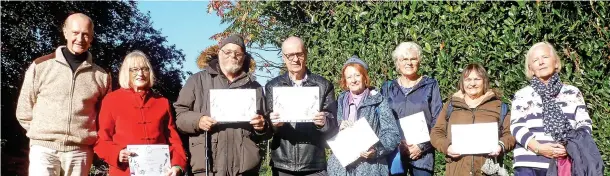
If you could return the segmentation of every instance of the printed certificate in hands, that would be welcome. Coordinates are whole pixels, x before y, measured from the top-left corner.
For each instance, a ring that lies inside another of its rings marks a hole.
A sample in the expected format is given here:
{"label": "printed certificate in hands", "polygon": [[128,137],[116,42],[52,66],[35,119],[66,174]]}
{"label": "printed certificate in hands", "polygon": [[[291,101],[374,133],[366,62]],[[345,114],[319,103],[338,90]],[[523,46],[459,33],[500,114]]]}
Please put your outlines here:
{"label": "printed certificate in hands", "polygon": [[454,151],[460,154],[484,154],[489,153],[496,149],[498,145],[498,130],[497,121],[492,123],[479,123],[473,124],[453,125],[451,126],[452,144],[451,144]]}
{"label": "printed certificate in hands", "polygon": [[370,126],[367,120],[363,117],[356,121],[353,125],[342,130],[336,135],[332,138],[326,141],[333,153],[337,158],[343,167],[345,167],[355,161],[359,158],[361,153],[370,150],[368,149],[380,140],[378,138]]}
{"label": "printed certificate in hands", "polygon": [[273,87],[273,111],[279,114],[279,119],[272,120],[275,122],[313,122],[313,118],[319,111],[320,100],[319,99],[319,87]]}
{"label": "printed certificate in hands", "polygon": [[253,117],[256,113],[256,94],[255,89],[210,89],[210,104],[211,108],[210,112],[212,118],[219,122],[249,122]]}
{"label": "printed certificate in hands", "polygon": [[418,144],[430,141],[430,136],[425,117],[423,110],[419,112],[399,119],[400,125],[406,140],[407,144]]}
{"label": "printed certificate in hands", "polygon": [[170,164],[169,145],[127,145],[126,150],[135,153],[135,156],[131,156],[129,160],[130,176],[161,176],[168,172],[170,168]]}

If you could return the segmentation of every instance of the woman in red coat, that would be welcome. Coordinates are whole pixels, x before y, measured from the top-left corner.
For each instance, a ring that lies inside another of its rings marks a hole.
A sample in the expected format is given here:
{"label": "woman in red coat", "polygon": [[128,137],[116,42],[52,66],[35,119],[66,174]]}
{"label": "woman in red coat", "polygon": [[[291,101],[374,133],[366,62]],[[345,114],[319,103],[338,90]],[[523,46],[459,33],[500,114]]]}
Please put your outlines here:
{"label": "woman in red coat", "polygon": [[166,168],[166,175],[171,176],[179,175],[186,166],[186,156],[179,136],[176,130],[174,121],[170,109],[170,104],[167,99],[150,91],[155,79],[154,74],[151,69],[152,67],[146,55],[140,51],[135,51],[128,54],[125,58],[119,72],[119,83],[121,88],[107,95],[102,102],[99,119],[98,139],[93,149],[97,155],[109,164],[110,168],[110,175],[115,176],[130,175],[129,164],[128,160],[130,156],[134,156],[134,154],[126,150],[127,145],[167,144],[169,146],[170,160],[171,168]]}

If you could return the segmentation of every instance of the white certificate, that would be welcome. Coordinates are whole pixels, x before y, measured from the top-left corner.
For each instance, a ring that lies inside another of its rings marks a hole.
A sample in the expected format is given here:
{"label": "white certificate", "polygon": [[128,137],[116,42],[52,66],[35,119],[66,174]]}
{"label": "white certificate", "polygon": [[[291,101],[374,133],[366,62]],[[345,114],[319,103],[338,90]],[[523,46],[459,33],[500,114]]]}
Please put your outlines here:
{"label": "white certificate", "polygon": [[249,122],[253,117],[256,113],[256,94],[255,89],[210,89],[210,104],[211,108],[210,112],[212,118],[219,122]]}
{"label": "white certificate", "polygon": [[372,129],[366,119],[363,117],[356,121],[353,126],[346,128],[341,131],[335,136],[327,141],[327,143],[335,156],[344,167],[357,160],[360,156],[361,152],[365,152],[369,150],[369,148],[379,141],[377,136]]}
{"label": "white certificate", "polygon": [[430,141],[430,136],[426,121],[425,114],[424,116],[423,110],[419,112],[399,119],[399,122],[407,143],[408,144],[418,144]]}
{"label": "white certificate", "polygon": [[452,147],[454,151],[460,154],[482,154],[489,153],[496,149],[498,145],[498,130],[497,121],[492,123],[461,124],[452,125],[451,128]]}
{"label": "white certificate", "polygon": [[319,111],[320,104],[319,91],[319,87],[273,87],[273,111],[279,114],[279,119],[272,120],[275,122],[313,122],[313,118]]}
{"label": "white certificate", "polygon": [[130,176],[160,176],[164,174],[169,171],[170,166],[170,162],[169,145],[127,145],[126,149],[131,152],[135,152],[135,156],[131,156],[129,160]]}

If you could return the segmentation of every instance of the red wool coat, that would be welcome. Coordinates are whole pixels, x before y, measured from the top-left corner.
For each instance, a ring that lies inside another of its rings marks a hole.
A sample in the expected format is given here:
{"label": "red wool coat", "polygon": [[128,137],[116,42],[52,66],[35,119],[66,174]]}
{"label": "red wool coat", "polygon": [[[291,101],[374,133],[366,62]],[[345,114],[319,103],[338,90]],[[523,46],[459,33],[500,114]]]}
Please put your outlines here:
{"label": "red wool coat", "polygon": [[159,95],[152,93],[137,93],[130,89],[119,89],[107,95],[103,99],[99,117],[98,139],[94,147],[94,151],[98,156],[109,164],[110,168],[110,175],[114,176],[129,175],[129,168],[128,163],[120,163],[118,160],[120,150],[124,149],[127,145],[140,144],[169,144],[171,163],[172,166],[179,166],[184,169],[186,166],[186,156],[179,136],[176,130],[175,123],[171,114],[170,105],[167,99]]}

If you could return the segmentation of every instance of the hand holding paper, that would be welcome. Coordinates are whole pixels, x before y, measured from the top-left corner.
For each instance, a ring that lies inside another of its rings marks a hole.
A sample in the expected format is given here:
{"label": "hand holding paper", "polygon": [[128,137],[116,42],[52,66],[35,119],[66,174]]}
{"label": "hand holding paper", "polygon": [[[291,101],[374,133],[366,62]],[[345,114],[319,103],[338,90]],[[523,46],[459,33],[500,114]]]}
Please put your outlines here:
{"label": "hand holding paper", "polygon": [[208,116],[202,116],[199,120],[198,127],[201,129],[205,131],[209,131],[211,127],[213,127],[216,123],[217,125],[217,121],[212,118]]}
{"label": "hand holding paper", "polygon": [[314,118],[313,117],[314,121],[314,124],[319,127],[323,127],[324,126],[326,121],[326,116],[329,114],[326,112],[318,112]]}
{"label": "hand holding paper", "polygon": [[178,176],[180,173],[180,169],[176,167],[171,167],[167,173],[166,172],[165,176]]}
{"label": "hand holding paper", "polygon": [[430,141],[430,136],[425,117],[423,110],[419,112],[399,119],[400,125],[406,140],[406,144],[418,144]]}
{"label": "hand holding paper", "polygon": [[408,148],[410,154],[410,158],[413,160],[415,160],[420,157],[422,151],[421,150],[417,144],[410,144],[409,143]]}
{"label": "hand holding paper", "polygon": [[361,157],[367,159],[371,158],[375,155],[376,151],[372,146],[369,150],[361,153]]}
{"label": "hand holding paper", "polygon": [[272,122],[273,120],[273,125],[274,127],[278,127],[283,126],[284,122],[278,122],[277,120],[280,118],[279,113],[275,112],[271,112],[273,113],[270,113],[270,118]]}
{"label": "hand holding paper", "polygon": [[451,157],[452,158],[456,158],[460,156],[460,154],[454,151],[452,145],[450,145],[447,150],[447,155]]}
{"label": "hand holding paper", "polygon": [[358,159],[361,155],[363,151],[368,151],[370,147],[379,141],[377,136],[372,129],[365,118],[361,118],[357,121],[356,121],[352,127],[346,128],[341,131],[335,136],[327,141],[328,144],[333,152],[333,155],[338,159],[341,164],[345,167]]}
{"label": "hand holding paper", "polygon": [[263,117],[262,116],[257,114],[258,115],[254,115],[254,116],[250,122],[251,125],[253,125],[253,128],[258,131],[260,131],[264,129],[265,122]]}
{"label": "hand holding paper", "polygon": [[494,157],[499,155],[502,149],[500,145],[498,145],[495,150],[490,153],[489,152],[489,156],[490,156]]}

